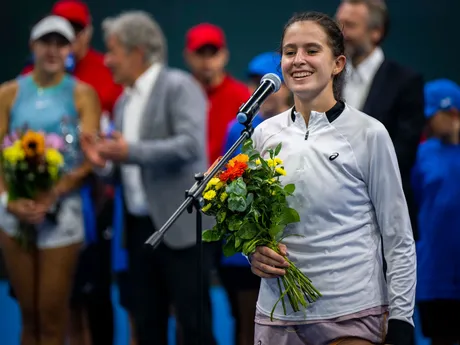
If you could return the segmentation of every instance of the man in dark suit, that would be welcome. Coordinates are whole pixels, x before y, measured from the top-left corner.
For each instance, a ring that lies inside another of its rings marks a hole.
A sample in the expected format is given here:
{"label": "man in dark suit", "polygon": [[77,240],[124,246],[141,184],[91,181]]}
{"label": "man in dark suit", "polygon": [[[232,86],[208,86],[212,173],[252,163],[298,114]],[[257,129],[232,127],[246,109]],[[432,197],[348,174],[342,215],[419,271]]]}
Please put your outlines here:
{"label": "man in dark suit", "polygon": [[350,105],[381,121],[387,129],[393,141],[398,159],[403,185],[411,216],[414,233],[416,236],[416,212],[414,208],[410,186],[410,172],[415,161],[417,148],[422,134],[425,119],[423,114],[424,106],[423,79],[421,75],[402,65],[385,57],[383,51],[380,46],[388,32],[389,24],[389,16],[384,0],[342,0],[336,15],[337,19],[343,28],[349,64],[347,68],[347,79],[344,91],[345,101]]}

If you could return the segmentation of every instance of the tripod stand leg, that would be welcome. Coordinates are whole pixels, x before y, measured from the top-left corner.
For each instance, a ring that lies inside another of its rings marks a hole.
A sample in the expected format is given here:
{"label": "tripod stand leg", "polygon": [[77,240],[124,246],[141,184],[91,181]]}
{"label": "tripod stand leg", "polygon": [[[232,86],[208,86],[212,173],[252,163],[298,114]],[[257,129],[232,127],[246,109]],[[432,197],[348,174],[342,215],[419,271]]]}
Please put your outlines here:
{"label": "tripod stand leg", "polygon": [[204,291],[203,280],[204,276],[203,271],[203,255],[202,232],[202,216],[201,212],[198,207],[196,210],[196,235],[198,250],[197,263],[198,285],[198,289],[199,295],[197,315],[198,319],[198,344],[203,344],[204,336]]}

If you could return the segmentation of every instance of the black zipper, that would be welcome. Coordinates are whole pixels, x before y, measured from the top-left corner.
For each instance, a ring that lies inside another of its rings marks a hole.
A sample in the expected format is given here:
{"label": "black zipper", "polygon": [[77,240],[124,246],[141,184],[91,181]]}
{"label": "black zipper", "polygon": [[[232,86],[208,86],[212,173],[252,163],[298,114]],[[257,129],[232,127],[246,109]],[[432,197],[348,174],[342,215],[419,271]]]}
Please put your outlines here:
{"label": "black zipper", "polygon": [[308,127],[305,135],[304,140],[308,140],[309,134],[309,130]]}

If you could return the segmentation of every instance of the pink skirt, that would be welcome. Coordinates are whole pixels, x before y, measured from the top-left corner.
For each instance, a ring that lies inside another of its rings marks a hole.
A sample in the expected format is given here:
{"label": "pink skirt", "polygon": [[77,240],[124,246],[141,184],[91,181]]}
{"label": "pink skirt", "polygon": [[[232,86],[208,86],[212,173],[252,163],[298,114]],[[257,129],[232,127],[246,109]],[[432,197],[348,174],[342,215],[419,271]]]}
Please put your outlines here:
{"label": "pink skirt", "polygon": [[255,322],[255,345],[329,345],[340,339],[354,337],[369,341],[374,344],[383,344],[386,335],[388,319],[388,312],[384,311],[373,315],[377,308],[362,313],[358,313],[340,319],[328,320],[296,325],[289,323],[276,320],[272,322],[264,315],[257,311]]}

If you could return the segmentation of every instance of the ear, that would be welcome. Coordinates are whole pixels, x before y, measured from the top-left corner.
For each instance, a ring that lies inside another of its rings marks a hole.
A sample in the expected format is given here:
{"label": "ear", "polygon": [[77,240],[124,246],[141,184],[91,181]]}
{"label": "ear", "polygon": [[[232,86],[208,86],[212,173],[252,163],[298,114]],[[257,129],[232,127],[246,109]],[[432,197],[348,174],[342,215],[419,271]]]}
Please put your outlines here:
{"label": "ear", "polygon": [[333,76],[337,75],[343,71],[346,65],[346,58],[343,54],[335,59],[335,66],[332,73]]}
{"label": "ear", "polygon": [[372,43],[377,45],[381,40],[383,35],[383,30],[384,29],[379,28],[371,30],[370,35],[370,36]]}
{"label": "ear", "polygon": [[221,51],[221,53],[224,59],[225,63],[225,65],[227,65],[229,61],[230,55],[229,50],[226,48],[222,48]]}
{"label": "ear", "polygon": [[85,36],[85,39],[89,45],[90,41],[91,42],[93,34],[93,29],[92,25],[90,25],[86,27],[83,32]]}
{"label": "ear", "polygon": [[137,56],[141,58],[144,61],[148,60],[146,59],[145,48],[143,47],[135,47],[131,50],[128,50],[127,52],[128,56],[130,54],[137,54]]}

